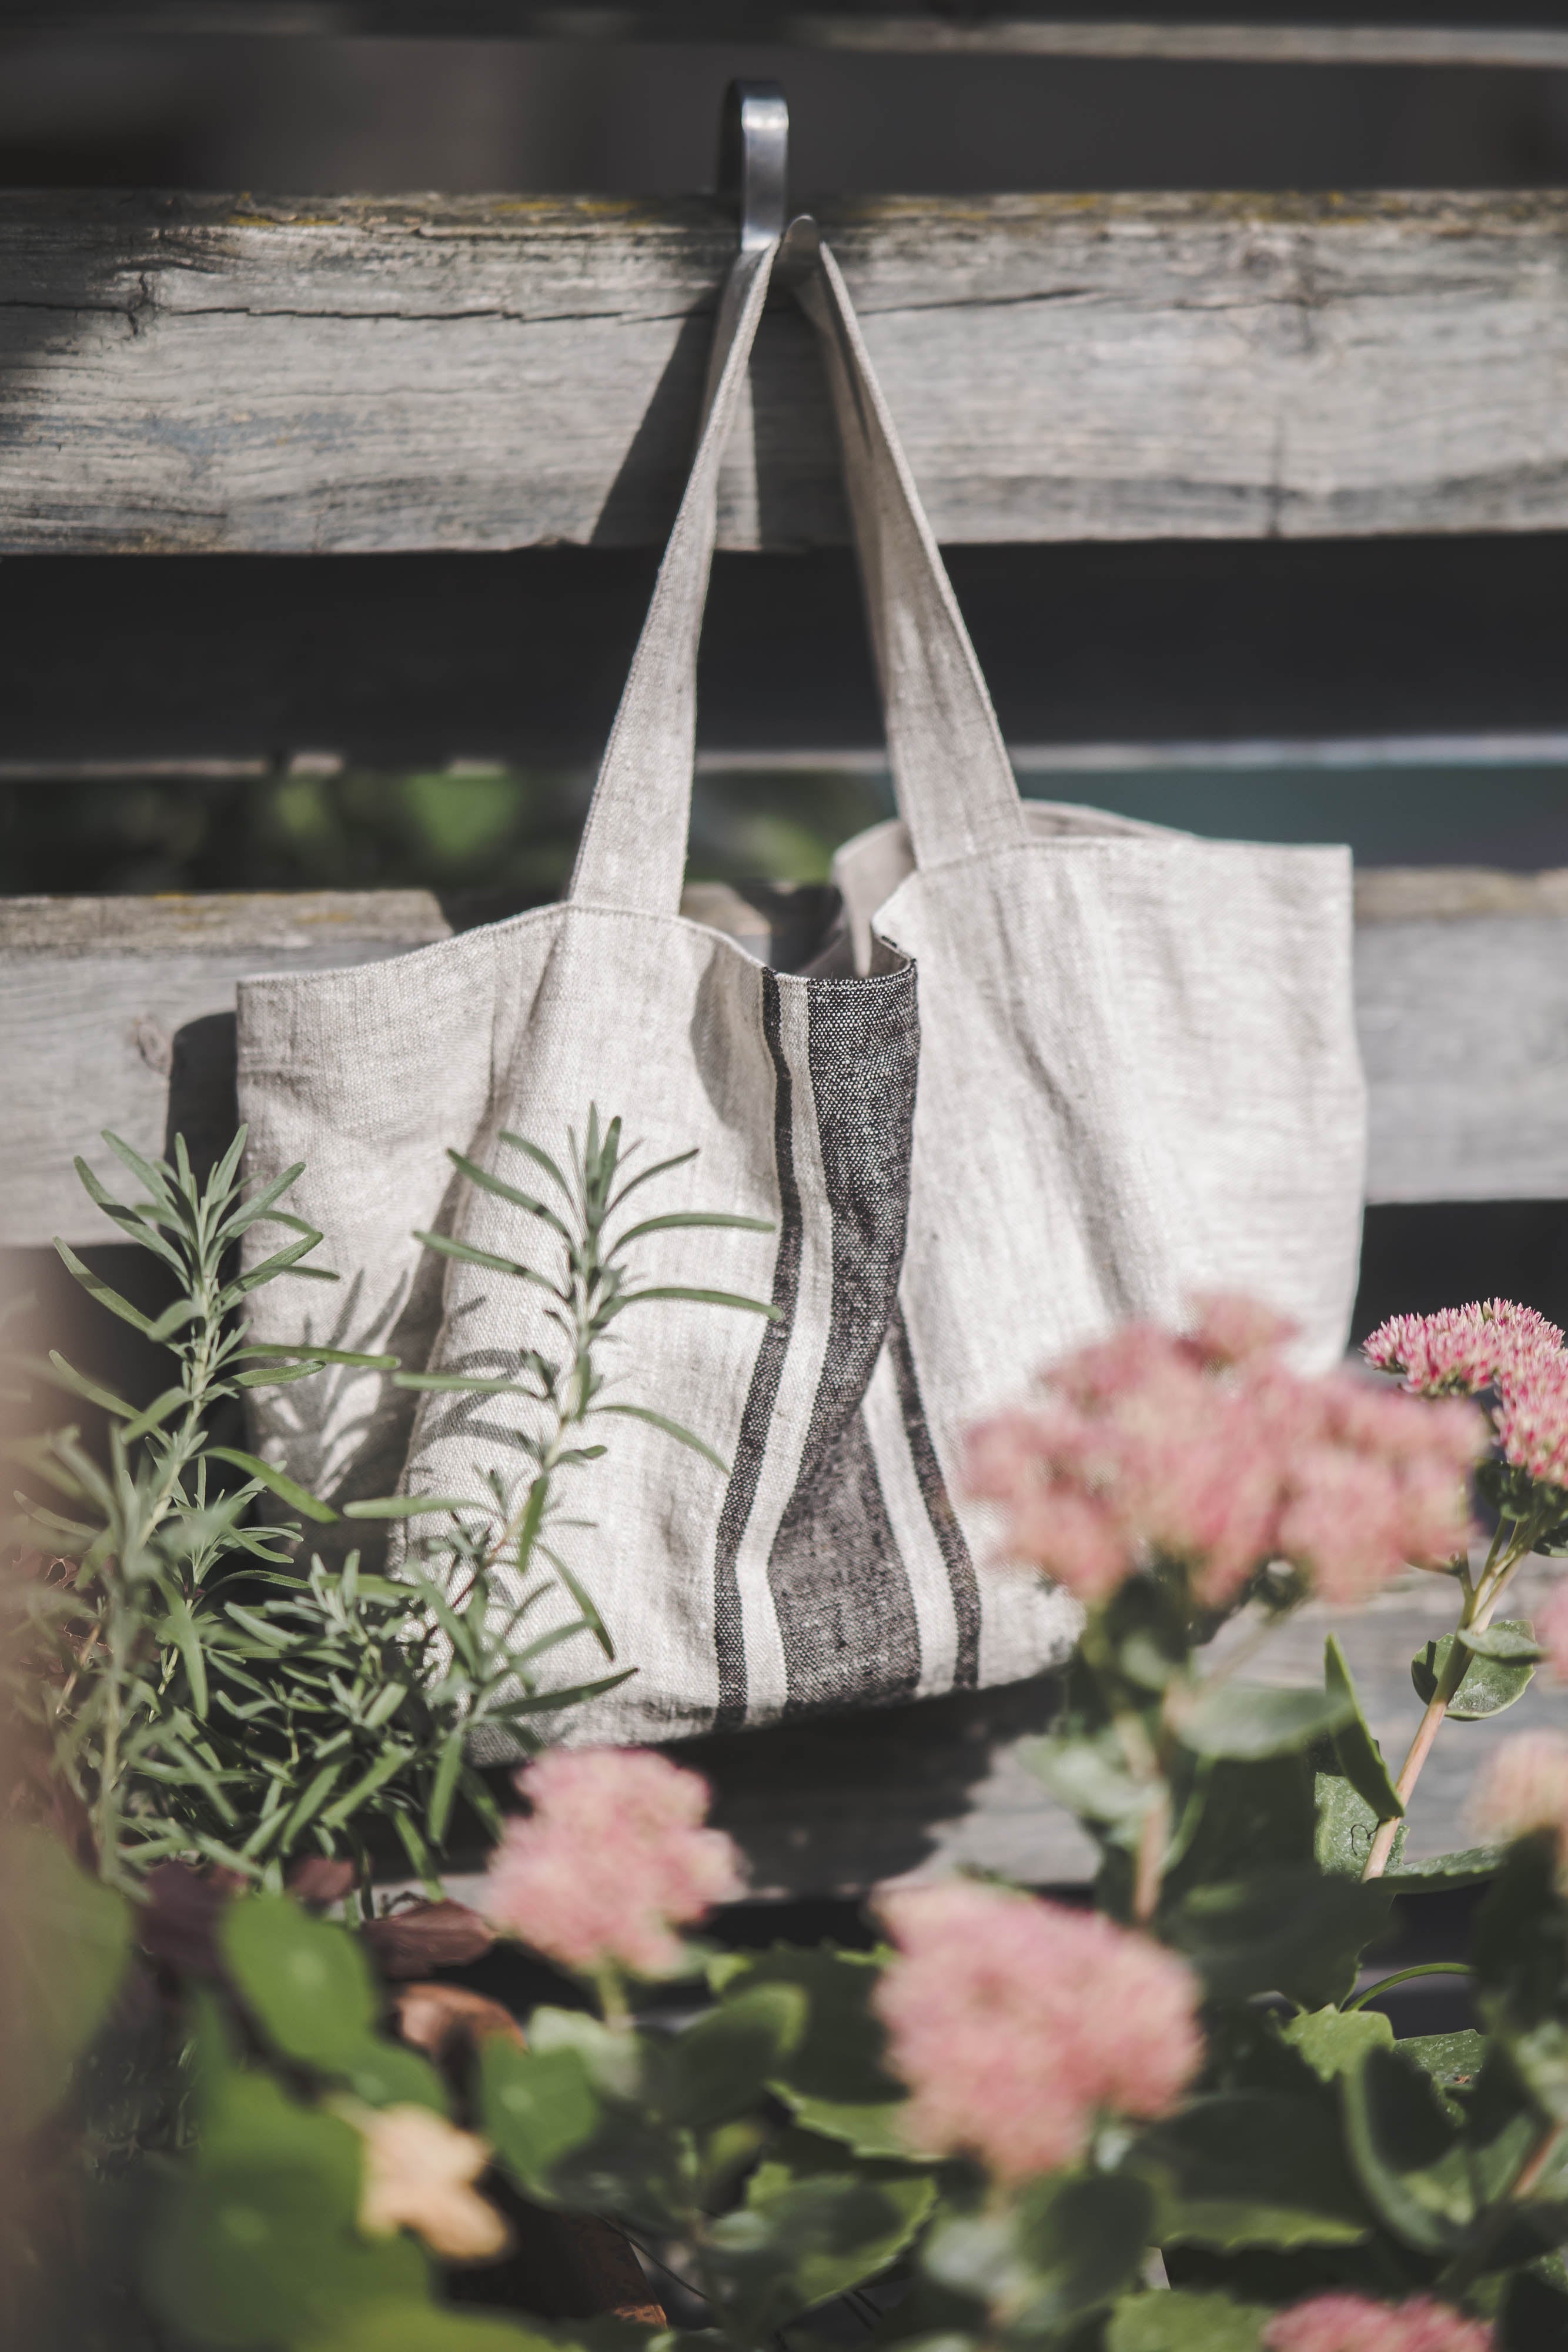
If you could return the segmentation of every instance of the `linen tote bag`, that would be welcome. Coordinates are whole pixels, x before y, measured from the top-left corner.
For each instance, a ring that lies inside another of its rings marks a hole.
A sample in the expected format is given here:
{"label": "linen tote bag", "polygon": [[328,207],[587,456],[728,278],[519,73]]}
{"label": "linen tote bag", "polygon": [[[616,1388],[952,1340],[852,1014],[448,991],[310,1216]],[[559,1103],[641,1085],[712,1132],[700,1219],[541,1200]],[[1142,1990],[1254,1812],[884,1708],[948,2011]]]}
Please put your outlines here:
{"label": "linen tote bag", "polygon": [[[591,1108],[622,1118],[645,1164],[698,1147],[651,1207],[715,1207],[768,1221],[768,1229],[662,1234],[655,1277],[771,1299],[779,1319],[652,1304],[624,1324],[625,1389],[694,1430],[730,1465],[727,1476],[636,1421],[602,1422],[609,1450],[580,1490],[597,1525],[570,1555],[633,1678],[560,1719],[569,1740],[653,1740],[830,1706],[893,1701],[1029,1673],[1063,1653],[1075,1622],[1066,1598],[1013,1580],[980,1590],[928,1432],[898,1308],[919,1047],[915,971],[902,954],[878,956],[876,971],[814,976],[769,971],[726,936],[679,917],[694,761],[696,647],[716,530],[717,471],[778,248],[773,246],[737,263],[721,305],[706,424],[603,763],[566,901],[374,966],[249,980],[240,988],[239,1089],[256,1175],[306,1162],[294,1204],[325,1234],[322,1259],[343,1277],[334,1306],[307,1315],[268,1286],[253,1302],[257,1339],[390,1349],[409,1369],[501,1370],[549,1339],[524,1286],[422,1251],[414,1230],[436,1230],[507,1256],[518,1254],[517,1213],[454,1178],[447,1146],[490,1168],[506,1129],[560,1157]],[[257,1407],[259,1450],[332,1503],[384,1492],[475,1494],[486,1467],[514,1478],[525,1466],[468,1401],[429,1395],[409,1428],[410,1398],[380,1374],[327,1372]],[[582,1634],[550,1654],[554,1688],[595,1677],[603,1663]]]}
{"label": "linen tote bag", "polygon": [[[1351,1021],[1349,863],[1344,852],[1221,845],[1087,813],[1021,805],[981,677],[830,255],[797,223],[789,253],[828,360],[902,816],[841,853],[844,934],[806,977],[767,974],[701,927],[673,921],[689,804],[696,648],[712,540],[716,460],[773,255],[738,264],[721,309],[711,412],[605,762],[568,903],[382,967],[248,984],[242,995],[242,1094],[259,1171],[307,1159],[304,1206],[353,1283],[336,1341],[388,1344],[413,1365],[429,1356],[440,1278],[405,1237],[443,1214],[485,1246],[487,1206],[445,1190],[452,1130],[476,1158],[503,1124],[547,1141],[594,1097],[663,1150],[702,1143],[690,1198],[777,1217],[776,1239],[704,1240],[686,1263],[696,1278],[772,1296],[785,1319],[770,1332],[667,1328],[651,1350],[663,1400],[735,1462],[722,1497],[653,1443],[618,1446],[594,1499],[606,1541],[579,1561],[638,1677],[564,1723],[568,1738],[641,1738],[1019,1677],[1051,1661],[1071,1638],[1073,1612],[1030,1580],[975,1577],[986,1524],[956,1491],[962,1428],[1054,1351],[1131,1313],[1179,1315],[1195,1289],[1249,1287],[1297,1316],[1311,1361],[1342,1346],[1354,1277],[1363,1154],[1361,1084]],[[270,1406],[265,1449],[330,1496],[387,1487],[406,1425],[372,1379],[308,1415]],[[515,1307],[451,1267],[437,1365],[519,1344]],[[413,1491],[450,1493],[477,1451],[426,1411],[406,1471]],[[916,1051],[910,950],[918,953],[924,1041]]]}

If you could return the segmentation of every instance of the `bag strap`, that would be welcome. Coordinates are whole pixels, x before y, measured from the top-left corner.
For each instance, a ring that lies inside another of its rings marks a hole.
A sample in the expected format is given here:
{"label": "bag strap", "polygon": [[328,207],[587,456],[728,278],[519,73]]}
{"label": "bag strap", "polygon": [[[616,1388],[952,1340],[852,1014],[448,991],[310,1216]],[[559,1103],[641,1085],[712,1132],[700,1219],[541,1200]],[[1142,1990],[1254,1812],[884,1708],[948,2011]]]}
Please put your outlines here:
{"label": "bag strap", "polygon": [[[796,290],[821,339],[843,455],[845,478],[883,694],[894,790],[920,866],[1025,839],[1023,814],[987,688],[875,379],[838,267],[810,220],[799,220],[782,242]],[[780,246],[778,240],[737,257],[721,297],[698,446],[595,787],[567,896],[573,901],[657,915],[678,911],[685,863],[695,759],[697,648],[716,537],[718,473]]]}
{"label": "bag strap", "polygon": [[830,383],[883,701],[892,776],[917,866],[931,866],[969,854],[1023,843],[1028,837],[1022,806],[992,701],[834,257],[810,221],[792,227],[788,256],[798,299],[818,332]]}

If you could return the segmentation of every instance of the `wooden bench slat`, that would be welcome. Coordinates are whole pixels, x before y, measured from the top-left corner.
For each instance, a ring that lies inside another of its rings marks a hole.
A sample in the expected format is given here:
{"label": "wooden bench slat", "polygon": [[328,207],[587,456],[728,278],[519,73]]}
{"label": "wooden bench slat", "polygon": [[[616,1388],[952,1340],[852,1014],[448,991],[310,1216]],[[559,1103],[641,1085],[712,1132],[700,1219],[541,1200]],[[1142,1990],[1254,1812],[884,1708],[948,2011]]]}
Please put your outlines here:
{"label": "wooden bench slat", "polygon": [[[57,1233],[76,1244],[103,1239],[103,1227],[72,1175],[72,1155],[97,1151],[99,1129],[110,1124],[142,1150],[162,1150],[175,1127],[201,1139],[225,1139],[234,1119],[233,1024],[235,982],[248,972],[372,961],[446,935],[448,920],[429,893],[409,892],[0,901],[0,1032],[6,1039],[7,1117],[0,1139],[0,1244],[37,1246]],[[1457,868],[1373,871],[1359,877],[1356,978],[1359,1023],[1371,1093],[1370,1200],[1383,1202],[1568,1198],[1568,872],[1523,877]],[[688,894],[688,911],[761,950],[768,920],[735,891],[698,884]]]}
{"label": "wooden bench slat", "polygon": [[[277,201],[189,194],[0,192],[0,551],[385,551],[656,543],[667,527],[691,445],[714,299],[734,232],[716,204],[536,198]],[[1019,196],[838,202],[822,206],[939,537],[948,542],[1545,530],[1568,524],[1568,416],[1559,393],[1568,356],[1568,194],[1494,194]],[[820,371],[803,320],[785,307],[767,320],[723,494],[720,543],[741,549],[841,541],[845,521]]]}

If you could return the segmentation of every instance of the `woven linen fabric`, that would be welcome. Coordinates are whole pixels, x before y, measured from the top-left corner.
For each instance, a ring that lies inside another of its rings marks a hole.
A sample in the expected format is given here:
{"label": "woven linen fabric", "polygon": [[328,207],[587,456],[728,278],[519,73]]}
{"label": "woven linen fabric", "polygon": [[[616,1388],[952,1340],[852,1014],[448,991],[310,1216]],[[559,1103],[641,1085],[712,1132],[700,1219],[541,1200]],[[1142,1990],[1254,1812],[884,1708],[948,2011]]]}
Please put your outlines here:
{"label": "woven linen fabric", "polygon": [[[240,1087],[253,1172],[307,1163],[294,1202],[326,1235],[322,1256],[346,1285],[326,1307],[271,1285],[253,1301],[258,1338],[389,1349],[407,1367],[499,1372],[547,1340],[535,1293],[468,1263],[436,1261],[412,1238],[420,1227],[517,1256],[525,1236],[517,1211],[455,1178],[445,1148],[496,1168],[503,1128],[561,1156],[590,1109],[622,1118],[643,1164],[697,1147],[698,1157],[638,1201],[662,1211],[707,1207],[768,1219],[770,1232],[670,1232],[646,1246],[639,1276],[769,1298],[778,1321],[684,1304],[649,1304],[616,1325],[615,1395],[651,1404],[693,1429],[731,1465],[727,1475],[635,1421],[600,1423],[609,1451],[567,1497],[598,1524],[563,1538],[634,1678],[560,1719],[570,1740],[654,1740],[829,1707],[894,1702],[1028,1672],[1062,1654],[1075,1622],[1065,1599],[1018,1580],[982,1589],[930,1435],[899,1303],[920,1050],[915,968],[894,952],[863,973],[774,973],[722,934],[679,918],[694,759],[696,650],[715,533],[716,472],[772,269],[772,249],[737,263],[721,305],[706,422],[607,752],[566,901],[375,966],[248,981],[240,991]],[[331,1502],[383,1492],[471,1494],[488,1467],[517,1479],[527,1470],[488,1402],[436,1393],[415,1402],[379,1373],[329,1370],[257,1406],[260,1449]],[[594,1677],[603,1662],[581,1635],[549,1655],[554,1687]],[[374,1523],[347,1524],[333,1538],[372,1538]]]}

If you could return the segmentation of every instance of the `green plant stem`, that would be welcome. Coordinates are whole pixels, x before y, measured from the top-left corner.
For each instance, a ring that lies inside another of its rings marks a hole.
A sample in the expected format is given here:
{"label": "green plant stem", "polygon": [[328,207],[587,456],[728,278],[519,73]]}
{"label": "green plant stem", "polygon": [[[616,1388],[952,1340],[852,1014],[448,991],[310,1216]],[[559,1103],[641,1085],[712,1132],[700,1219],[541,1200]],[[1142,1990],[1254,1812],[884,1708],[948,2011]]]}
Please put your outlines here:
{"label": "green plant stem", "polygon": [[1510,2191],[1510,2200],[1518,2202],[1531,2196],[1562,2145],[1566,2126],[1559,2122],[1549,2126],[1516,2178]]}
{"label": "green plant stem", "polygon": [[[1453,1643],[1395,1785],[1405,1811],[1453,1699],[1474,1656],[1464,1643],[1466,1632],[1485,1632],[1515,1570],[1529,1554],[1543,1523],[1540,1512],[1525,1519],[1515,1523],[1515,1534],[1503,1549],[1503,1528],[1500,1525],[1479,1580],[1467,1596]],[[1385,1874],[1404,1812],[1380,1824],[1362,1874],[1364,1883]]]}
{"label": "green plant stem", "polygon": [[1433,1962],[1416,1965],[1393,1973],[1380,1979],[1354,2000],[1344,2004],[1343,2013],[1348,2014],[1364,2009],[1368,2003],[1394,1987],[1409,1980],[1439,1974],[1474,1975],[1470,1964],[1458,1962]]}

